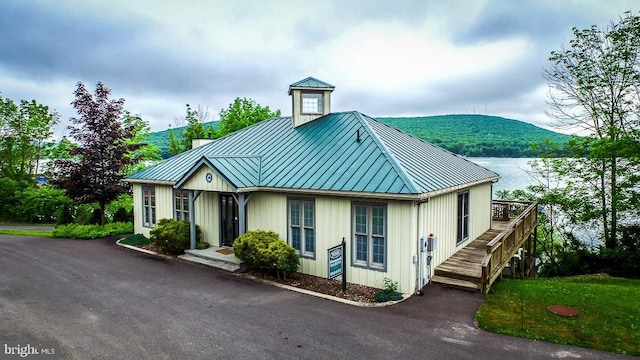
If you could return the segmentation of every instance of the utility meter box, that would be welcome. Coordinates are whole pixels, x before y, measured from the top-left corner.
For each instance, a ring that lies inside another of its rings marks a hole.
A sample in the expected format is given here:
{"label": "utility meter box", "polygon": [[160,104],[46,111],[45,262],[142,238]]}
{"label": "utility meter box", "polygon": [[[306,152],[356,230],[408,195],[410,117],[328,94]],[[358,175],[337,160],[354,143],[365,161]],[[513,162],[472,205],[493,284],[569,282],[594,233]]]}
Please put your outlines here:
{"label": "utility meter box", "polygon": [[426,239],[426,247],[428,252],[434,252],[437,247],[437,237],[433,236],[433,234],[430,234]]}

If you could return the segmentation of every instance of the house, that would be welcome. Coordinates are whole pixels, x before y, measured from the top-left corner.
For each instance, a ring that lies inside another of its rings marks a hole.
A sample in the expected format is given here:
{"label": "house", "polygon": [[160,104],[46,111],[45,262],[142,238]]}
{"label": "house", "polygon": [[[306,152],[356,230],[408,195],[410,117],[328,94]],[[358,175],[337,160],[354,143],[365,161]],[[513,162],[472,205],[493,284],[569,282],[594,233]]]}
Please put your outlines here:
{"label": "house", "polygon": [[381,123],[357,111],[331,112],[331,96],[335,86],[311,77],[290,85],[289,94],[292,99],[292,116],[269,119],[221,138],[201,145],[129,176],[126,180],[133,183],[135,232],[147,236],[159,218],[190,219],[201,228],[204,240],[216,247],[230,247],[237,236],[248,230],[273,230],[298,251],[301,257],[300,272],[326,278],[328,270],[328,249],[346,240],[347,282],[382,288],[386,278],[396,281],[402,293],[415,293],[433,274],[434,268],[489,229],[492,218],[492,183],[499,179],[499,175],[457,155]]}

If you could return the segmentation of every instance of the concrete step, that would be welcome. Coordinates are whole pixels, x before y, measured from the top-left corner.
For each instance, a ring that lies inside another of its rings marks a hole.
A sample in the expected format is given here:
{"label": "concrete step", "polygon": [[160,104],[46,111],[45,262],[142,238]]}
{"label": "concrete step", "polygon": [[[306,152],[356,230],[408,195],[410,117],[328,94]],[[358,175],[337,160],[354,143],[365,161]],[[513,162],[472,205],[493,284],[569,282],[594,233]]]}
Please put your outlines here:
{"label": "concrete step", "polygon": [[177,256],[179,259],[212,267],[231,272],[242,272],[247,270],[248,268],[247,264],[232,254],[224,254],[217,252],[218,248],[210,248],[205,250],[186,250],[184,255]]}
{"label": "concrete step", "polygon": [[431,279],[432,282],[439,283],[448,286],[454,287],[465,290],[477,291],[481,291],[482,288],[481,283],[468,281],[459,279],[446,277],[438,275],[433,276]]}

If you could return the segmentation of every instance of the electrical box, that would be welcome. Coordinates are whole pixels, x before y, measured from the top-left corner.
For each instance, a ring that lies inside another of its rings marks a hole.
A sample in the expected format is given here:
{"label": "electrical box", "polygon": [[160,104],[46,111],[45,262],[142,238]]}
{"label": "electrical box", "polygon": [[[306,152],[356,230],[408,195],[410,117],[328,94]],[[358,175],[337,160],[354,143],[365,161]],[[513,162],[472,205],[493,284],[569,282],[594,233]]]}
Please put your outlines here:
{"label": "electrical box", "polygon": [[426,238],[426,247],[428,252],[434,252],[437,247],[437,237],[436,237],[431,234]]}

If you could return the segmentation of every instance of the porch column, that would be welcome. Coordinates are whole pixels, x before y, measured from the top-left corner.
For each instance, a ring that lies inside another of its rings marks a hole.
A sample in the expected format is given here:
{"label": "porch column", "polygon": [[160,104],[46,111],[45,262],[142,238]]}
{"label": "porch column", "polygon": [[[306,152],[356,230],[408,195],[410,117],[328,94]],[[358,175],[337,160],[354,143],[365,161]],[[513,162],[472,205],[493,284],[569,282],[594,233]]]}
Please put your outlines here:
{"label": "porch column", "polygon": [[239,193],[235,194],[232,194],[238,204],[238,212],[239,232],[239,236],[247,232],[246,226],[246,205],[251,195],[252,194]]}
{"label": "porch column", "polygon": [[193,189],[188,191],[189,197],[189,213],[190,235],[190,249],[196,249],[196,235],[195,212],[195,205],[194,207],[195,199],[194,193]]}

